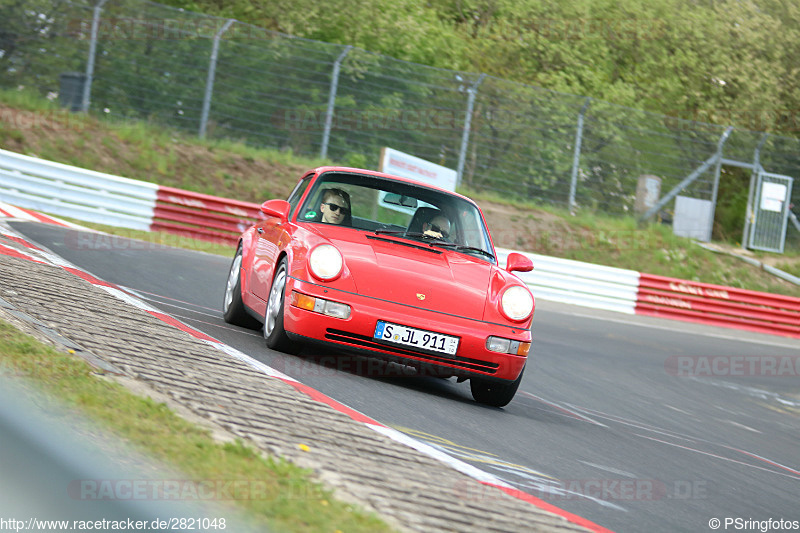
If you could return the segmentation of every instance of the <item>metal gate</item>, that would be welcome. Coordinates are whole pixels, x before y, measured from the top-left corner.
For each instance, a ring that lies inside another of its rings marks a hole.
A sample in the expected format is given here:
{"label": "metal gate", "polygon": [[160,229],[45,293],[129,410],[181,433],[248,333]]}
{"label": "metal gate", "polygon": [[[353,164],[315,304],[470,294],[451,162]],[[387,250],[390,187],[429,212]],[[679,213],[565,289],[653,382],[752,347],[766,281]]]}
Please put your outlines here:
{"label": "metal gate", "polygon": [[768,173],[763,171],[758,173],[755,201],[753,208],[753,218],[748,247],[752,249],[783,253],[785,241],[793,178],[786,176]]}

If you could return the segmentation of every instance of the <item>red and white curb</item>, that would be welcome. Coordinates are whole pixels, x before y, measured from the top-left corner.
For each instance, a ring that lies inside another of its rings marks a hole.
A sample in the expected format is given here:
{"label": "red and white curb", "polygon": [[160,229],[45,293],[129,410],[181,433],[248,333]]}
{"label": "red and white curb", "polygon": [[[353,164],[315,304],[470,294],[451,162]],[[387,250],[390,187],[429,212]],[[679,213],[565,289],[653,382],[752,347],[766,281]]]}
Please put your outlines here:
{"label": "red and white curb", "polygon": [[121,301],[138,308],[166,323],[189,334],[272,378],[280,380],[305,394],[313,400],[324,404],[379,433],[399,443],[403,444],[447,465],[487,486],[499,489],[511,496],[527,502],[541,509],[561,517],[567,521],[598,533],[611,533],[607,529],[579,516],[570,513],[518,489],[499,478],[467,463],[457,459],[432,446],[385,425],[343,404],[305,384],[190,326],[169,315],[157,310],[130,293],[113,284],[106,282],[79,268],[60,257],[28,242],[20,235],[0,225],[0,235],[26,248],[30,253],[22,252],[14,248],[0,244],[0,254],[59,267],[104,290]]}
{"label": "red and white curb", "polygon": [[0,219],[11,219],[46,223],[66,227],[79,229],[85,229],[80,226],[57,218],[34,211],[9,204],[4,202],[0,202]]}

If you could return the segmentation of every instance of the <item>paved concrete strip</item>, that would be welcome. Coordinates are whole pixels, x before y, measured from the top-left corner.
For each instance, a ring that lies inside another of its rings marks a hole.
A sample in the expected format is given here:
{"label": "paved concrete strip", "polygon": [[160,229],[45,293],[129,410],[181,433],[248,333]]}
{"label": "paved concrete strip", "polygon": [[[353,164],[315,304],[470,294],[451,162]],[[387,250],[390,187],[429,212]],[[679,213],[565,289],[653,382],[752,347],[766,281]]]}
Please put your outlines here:
{"label": "paved concrete strip", "polygon": [[232,349],[192,336],[148,312],[146,305],[132,305],[132,297],[115,298],[113,290],[92,283],[92,276],[79,276],[62,262],[51,264],[52,254],[31,257],[38,252],[8,237],[7,228],[0,232],[0,299],[127,375],[171,398],[177,405],[245,440],[265,453],[276,455],[313,470],[321,481],[341,498],[372,510],[400,529],[407,531],[570,531],[603,530],[598,526],[562,511],[548,512],[498,485],[503,483],[489,474],[472,472],[463,462],[461,472],[452,466],[459,462],[437,456],[418,442],[408,445],[381,424],[356,417],[339,403],[314,400],[300,384],[251,360],[243,354],[232,357]]}

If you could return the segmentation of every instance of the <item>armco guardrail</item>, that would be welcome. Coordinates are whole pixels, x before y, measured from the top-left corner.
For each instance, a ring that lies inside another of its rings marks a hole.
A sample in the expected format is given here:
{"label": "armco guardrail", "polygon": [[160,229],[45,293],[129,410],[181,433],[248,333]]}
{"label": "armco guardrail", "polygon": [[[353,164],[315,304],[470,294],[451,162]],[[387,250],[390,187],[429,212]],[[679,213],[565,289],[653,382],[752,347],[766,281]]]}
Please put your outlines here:
{"label": "armco guardrail", "polygon": [[[240,232],[262,216],[258,204],[222,198],[114,176],[0,150],[0,200],[26,208],[87,221],[134,229],[152,231],[159,230],[209,241],[235,243]],[[539,299],[625,313],[656,316],[800,338],[800,299],[785,296],[705,284],[524,252],[535,264],[532,272],[518,274]],[[504,265],[511,250],[497,249],[499,264]]]}
{"label": "armco guardrail", "polygon": [[[517,274],[532,290],[537,298],[594,308],[634,314],[636,305],[639,273],[634,271],[523,252],[518,252],[530,258],[534,264],[534,271]],[[505,265],[507,256],[513,250],[497,249],[499,264]]]}
{"label": "armco guardrail", "polygon": [[211,241],[236,243],[240,234],[256,220],[263,217],[258,204],[222,198],[169,187],[159,187],[151,228],[152,231],[165,231]]}
{"label": "armco guardrail", "polygon": [[709,324],[800,338],[800,298],[733,288],[647,274],[640,274],[636,314],[648,315]]}
{"label": "armco guardrail", "polygon": [[153,209],[159,185],[124,178],[39,159],[0,149],[0,198],[9,203],[22,207],[86,221],[139,230],[149,230],[152,220]]}
{"label": "armco guardrail", "polygon": [[257,204],[221,198],[102,173],[0,150],[0,199],[18,206],[85,221],[144,231],[164,231],[209,241],[235,243],[240,233],[262,215]]}

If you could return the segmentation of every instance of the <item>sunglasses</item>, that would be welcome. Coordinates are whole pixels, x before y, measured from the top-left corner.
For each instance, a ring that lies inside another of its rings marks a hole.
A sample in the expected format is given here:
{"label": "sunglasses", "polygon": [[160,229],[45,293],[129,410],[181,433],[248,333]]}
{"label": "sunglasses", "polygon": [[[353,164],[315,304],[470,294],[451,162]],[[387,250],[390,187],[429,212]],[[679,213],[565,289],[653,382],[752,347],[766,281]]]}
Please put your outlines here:
{"label": "sunglasses", "polygon": [[447,231],[442,228],[436,224],[431,223],[430,226],[431,226],[431,230],[437,233],[439,233],[445,238],[449,237],[449,231]]}
{"label": "sunglasses", "polygon": [[344,207],[338,205],[338,204],[327,202],[329,203],[325,203],[333,213],[337,212],[341,209],[343,214],[349,214],[350,210],[351,209]]}

